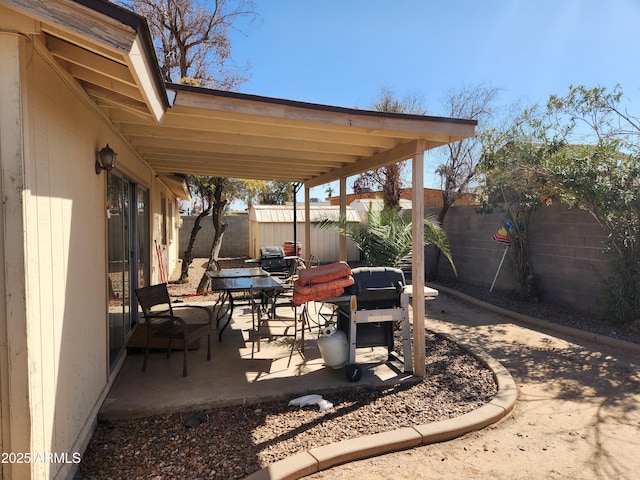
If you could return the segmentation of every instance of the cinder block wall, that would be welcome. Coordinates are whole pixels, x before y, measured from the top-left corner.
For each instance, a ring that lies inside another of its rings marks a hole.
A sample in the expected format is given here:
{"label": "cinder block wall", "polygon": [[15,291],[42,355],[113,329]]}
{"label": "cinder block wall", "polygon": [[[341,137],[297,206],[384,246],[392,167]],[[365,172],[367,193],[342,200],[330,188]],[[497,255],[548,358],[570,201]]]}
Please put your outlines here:
{"label": "cinder block wall", "polygon": [[[220,257],[229,257],[248,256],[249,252],[249,224],[246,212],[235,215],[225,216],[225,222],[229,224],[225,231],[221,248]],[[193,251],[193,256],[208,258],[213,240],[214,233],[212,217],[210,216],[204,218],[201,223],[201,229],[198,233]],[[179,248],[181,259],[187,247],[196,216],[182,216],[183,225],[180,229],[179,242]]]}
{"label": "cinder block wall", "polygon": [[[602,303],[601,276],[607,276],[610,271],[609,259],[602,253],[603,242],[606,237],[592,216],[586,212],[568,209],[561,205],[556,204],[549,206],[541,207],[533,214],[530,225],[529,240],[533,270],[541,300],[568,306],[583,311],[598,312]],[[491,235],[497,231],[504,217],[502,211],[489,214],[477,214],[473,206],[457,206],[450,209],[445,219],[444,228],[448,235],[454,260],[460,280],[490,288],[506,247],[492,240]],[[508,255],[498,275],[494,289],[514,290],[517,286],[512,274],[512,267]],[[446,259],[440,261],[439,278],[453,277],[452,270]],[[429,268],[432,255],[431,248],[427,247],[425,261],[427,272]],[[437,210],[428,209],[431,214]]]}

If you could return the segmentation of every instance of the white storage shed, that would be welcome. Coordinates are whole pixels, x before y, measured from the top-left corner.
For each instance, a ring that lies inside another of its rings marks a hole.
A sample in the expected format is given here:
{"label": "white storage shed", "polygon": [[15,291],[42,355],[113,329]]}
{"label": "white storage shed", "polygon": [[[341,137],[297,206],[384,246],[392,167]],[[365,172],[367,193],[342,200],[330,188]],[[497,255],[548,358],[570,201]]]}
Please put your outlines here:
{"label": "white storage shed", "polygon": [[[266,246],[281,246],[286,242],[292,242],[294,234],[293,227],[293,206],[253,205],[249,211],[249,253],[252,258],[260,258],[260,248]],[[311,236],[312,240],[310,247],[303,244],[304,238],[305,208],[301,206],[297,208],[296,217],[297,229],[296,227],[297,242],[302,245],[302,257],[308,259],[310,254],[323,263],[339,261],[339,234],[333,230],[319,228],[317,224],[323,219],[328,218],[337,220],[339,216],[339,206],[323,205],[310,207]],[[351,240],[347,239],[347,261],[355,261],[360,259],[360,253],[357,247]],[[346,214],[347,222],[359,222],[360,218],[357,212],[352,207],[347,207]]]}

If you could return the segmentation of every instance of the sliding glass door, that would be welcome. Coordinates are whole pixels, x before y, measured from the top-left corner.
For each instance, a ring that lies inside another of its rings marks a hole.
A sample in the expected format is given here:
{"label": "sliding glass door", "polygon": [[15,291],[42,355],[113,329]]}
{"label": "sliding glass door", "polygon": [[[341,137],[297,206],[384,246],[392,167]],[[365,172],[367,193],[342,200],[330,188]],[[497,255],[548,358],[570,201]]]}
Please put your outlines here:
{"label": "sliding glass door", "polygon": [[109,344],[110,366],[113,367],[117,359],[124,350],[130,334],[138,320],[134,289],[148,284],[149,272],[149,235],[148,192],[120,175],[110,172],[108,182],[107,217],[108,249],[109,321]]}

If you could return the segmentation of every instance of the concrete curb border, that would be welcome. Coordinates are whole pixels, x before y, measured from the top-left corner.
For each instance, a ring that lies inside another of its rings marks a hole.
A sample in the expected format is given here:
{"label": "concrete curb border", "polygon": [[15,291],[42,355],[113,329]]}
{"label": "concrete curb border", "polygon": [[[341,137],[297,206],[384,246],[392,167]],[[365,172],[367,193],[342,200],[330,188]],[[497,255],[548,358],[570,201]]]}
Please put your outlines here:
{"label": "concrete curb border", "polygon": [[295,480],[341,464],[366,458],[434,443],[450,440],[497,422],[508,415],[514,407],[517,399],[517,387],[509,372],[496,360],[483,351],[458,341],[450,335],[435,333],[443,338],[447,338],[475,357],[492,371],[497,385],[497,394],[491,401],[476,410],[454,418],[422,425],[401,428],[393,431],[374,434],[330,444],[299,453],[270,465],[246,477],[245,480]]}

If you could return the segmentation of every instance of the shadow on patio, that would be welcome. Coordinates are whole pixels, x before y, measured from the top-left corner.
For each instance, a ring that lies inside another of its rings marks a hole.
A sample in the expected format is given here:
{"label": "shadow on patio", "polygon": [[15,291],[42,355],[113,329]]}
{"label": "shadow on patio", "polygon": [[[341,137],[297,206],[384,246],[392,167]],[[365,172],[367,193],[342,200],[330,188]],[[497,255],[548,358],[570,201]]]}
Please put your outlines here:
{"label": "shadow on patio", "polygon": [[[317,325],[312,325],[312,332],[306,331],[304,357],[296,349],[288,366],[292,337],[262,338],[260,350],[252,362],[249,332],[251,328],[251,315],[247,307],[240,306],[235,310],[233,320],[224,332],[219,343],[216,329],[212,338],[212,361],[206,361],[206,350],[204,343],[200,349],[189,351],[189,375],[182,378],[182,352],[174,351],[169,360],[163,351],[151,351],[146,372],[141,371],[144,354],[135,350],[129,353],[99,413],[99,420],[115,420],[237,404],[254,403],[266,400],[294,398],[305,394],[323,392],[353,386],[346,378],[344,369],[325,368],[317,344]],[[387,357],[386,347],[358,349],[357,363],[363,367],[363,375],[357,385],[379,385],[389,382],[393,383],[411,378],[411,374],[402,373],[402,364],[396,361],[384,363]],[[293,319],[293,308],[278,308],[279,316]],[[315,318],[316,309],[310,305],[311,316]]]}

